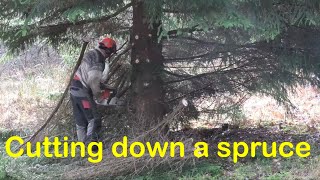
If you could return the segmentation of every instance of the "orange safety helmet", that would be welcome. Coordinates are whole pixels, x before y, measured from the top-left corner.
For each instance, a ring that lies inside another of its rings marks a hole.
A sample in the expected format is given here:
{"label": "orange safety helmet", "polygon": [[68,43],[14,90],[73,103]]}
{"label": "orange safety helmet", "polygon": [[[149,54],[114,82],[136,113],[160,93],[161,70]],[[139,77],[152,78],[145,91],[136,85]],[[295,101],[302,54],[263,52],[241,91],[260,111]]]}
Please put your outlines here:
{"label": "orange safety helmet", "polygon": [[100,48],[106,51],[107,55],[108,54],[116,53],[117,49],[116,43],[113,39],[109,38],[104,38],[103,40],[99,42],[99,48]]}

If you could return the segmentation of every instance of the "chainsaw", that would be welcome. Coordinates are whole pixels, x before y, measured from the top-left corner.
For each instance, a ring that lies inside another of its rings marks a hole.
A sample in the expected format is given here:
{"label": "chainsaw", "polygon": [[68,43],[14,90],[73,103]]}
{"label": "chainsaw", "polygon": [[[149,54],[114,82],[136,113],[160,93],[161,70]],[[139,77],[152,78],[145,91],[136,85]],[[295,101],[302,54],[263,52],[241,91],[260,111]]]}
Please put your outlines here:
{"label": "chainsaw", "polygon": [[116,97],[117,91],[116,89],[108,86],[102,83],[100,83],[100,88],[103,89],[100,101],[97,101],[96,99],[96,103],[100,105],[108,106],[117,105],[118,98]]}

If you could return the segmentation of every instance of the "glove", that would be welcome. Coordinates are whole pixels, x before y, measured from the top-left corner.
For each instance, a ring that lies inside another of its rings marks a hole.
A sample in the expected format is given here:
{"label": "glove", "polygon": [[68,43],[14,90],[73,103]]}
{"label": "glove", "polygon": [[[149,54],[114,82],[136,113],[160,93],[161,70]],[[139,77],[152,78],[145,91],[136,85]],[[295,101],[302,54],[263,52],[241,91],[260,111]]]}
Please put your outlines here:
{"label": "glove", "polygon": [[111,98],[110,102],[108,102],[108,105],[117,105],[118,98],[116,97],[112,97],[114,98]]}

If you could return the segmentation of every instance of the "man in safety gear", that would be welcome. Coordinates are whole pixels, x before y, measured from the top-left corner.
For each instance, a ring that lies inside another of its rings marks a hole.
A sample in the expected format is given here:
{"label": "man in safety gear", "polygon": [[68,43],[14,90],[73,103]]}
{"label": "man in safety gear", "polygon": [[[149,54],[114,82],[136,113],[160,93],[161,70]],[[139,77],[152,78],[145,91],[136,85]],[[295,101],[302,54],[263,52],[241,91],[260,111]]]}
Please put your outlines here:
{"label": "man in safety gear", "polygon": [[85,53],[80,66],[79,66],[71,83],[70,90],[70,96],[73,108],[73,112],[76,124],[76,129],[78,141],[88,143],[94,141],[98,141],[98,134],[101,127],[101,117],[97,111],[97,106],[96,102],[99,103],[110,97],[111,94],[115,95],[115,91],[111,89],[108,89],[104,86],[102,76],[105,69],[109,69],[106,59],[110,57],[113,53],[116,53],[116,43],[113,39],[109,38],[104,38],[95,49],[89,51]]}

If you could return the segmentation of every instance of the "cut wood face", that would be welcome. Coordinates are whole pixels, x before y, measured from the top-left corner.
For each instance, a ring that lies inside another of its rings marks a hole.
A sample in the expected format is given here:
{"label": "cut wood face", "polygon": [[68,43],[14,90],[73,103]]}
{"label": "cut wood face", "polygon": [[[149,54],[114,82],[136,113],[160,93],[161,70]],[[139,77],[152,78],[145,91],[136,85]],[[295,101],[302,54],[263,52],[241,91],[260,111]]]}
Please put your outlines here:
{"label": "cut wood face", "polygon": [[188,101],[184,98],[185,99],[182,99],[181,103],[182,101],[182,103],[185,107],[188,106]]}

